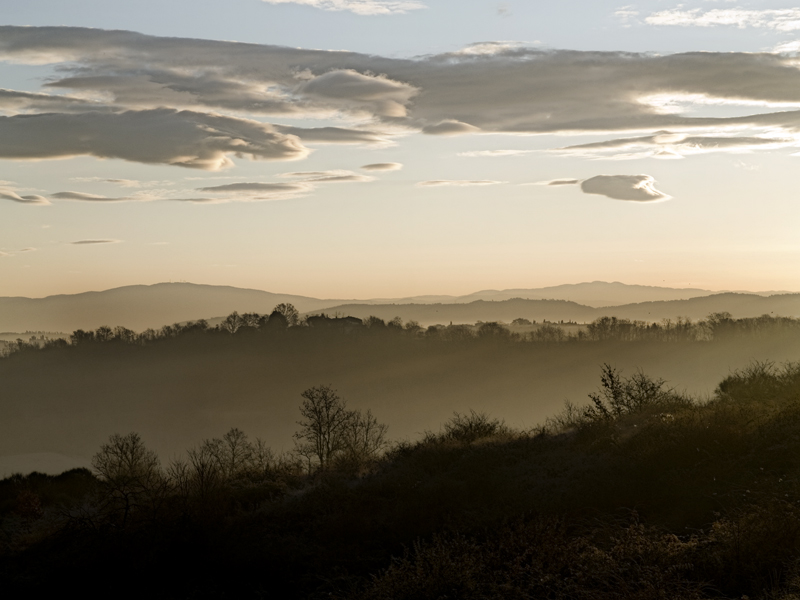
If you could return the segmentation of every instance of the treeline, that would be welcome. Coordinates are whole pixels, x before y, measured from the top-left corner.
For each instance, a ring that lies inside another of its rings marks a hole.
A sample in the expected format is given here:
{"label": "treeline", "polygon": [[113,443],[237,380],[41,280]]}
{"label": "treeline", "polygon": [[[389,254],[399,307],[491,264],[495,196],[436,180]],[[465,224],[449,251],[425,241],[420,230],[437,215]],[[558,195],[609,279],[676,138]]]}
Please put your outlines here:
{"label": "treeline", "polygon": [[35,339],[7,342],[3,353],[7,355],[19,351],[59,348],[97,343],[115,343],[143,345],[170,339],[214,336],[291,335],[402,335],[409,338],[453,342],[483,340],[536,343],[565,343],[611,341],[634,342],[701,342],[759,337],[794,336],[800,334],[800,318],[766,315],[748,318],[735,318],[728,312],[711,313],[706,319],[696,321],[686,318],[666,319],[656,323],[603,316],[584,326],[569,322],[567,327],[546,321],[540,324],[523,318],[515,319],[510,326],[496,322],[480,322],[473,325],[433,325],[423,329],[415,320],[405,322],[399,317],[386,321],[374,316],[362,320],[354,317],[330,316],[324,314],[301,317],[292,304],[280,304],[268,315],[233,312],[215,327],[203,320],[165,326],[158,330],[148,329],[139,333],[123,327],[102,326],[95,330],[76,330],[67,339]]}
{"label": "treeline", "polygon": [[[83,597],[223,598],[351,598],[361,600],[528,598],[607,600],[667,598],[795,600],[800,589],[800,364],[756,363],[723,379],[712,398],[700,401],[673,391],[664,381],[639,373],[626,376],[607,364],[602,368],[600,386],[585,405],[571,405],[541,426],[518,431],[482,413],[457,414],[438,431],[427,432],[418,440],[387,444],[381,428],[365,414],[352,412],[328,385],[303,392],[296,450],[280,457],[236,429],[202,444],[164,467],[136,434],[112,436],[93,458],[95,474],[81,469],[58,476],[18,475],[0,482],[0,579],[11,598],[80,591]],[[368,449],[355,470],[347,457],[358,447]]]}

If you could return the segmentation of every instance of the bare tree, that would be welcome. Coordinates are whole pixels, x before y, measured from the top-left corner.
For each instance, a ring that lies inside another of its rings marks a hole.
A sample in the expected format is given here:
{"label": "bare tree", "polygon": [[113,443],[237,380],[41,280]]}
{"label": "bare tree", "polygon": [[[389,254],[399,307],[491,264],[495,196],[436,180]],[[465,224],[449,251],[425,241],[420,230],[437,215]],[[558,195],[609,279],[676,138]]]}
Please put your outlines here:
{"label": "bare tree", "polygon": [[344,441],[344,432],[350,415],[345,403],[331,386],[326,385],[306,389],[301,395],[304,399],[301,405],[300,410],[303,419],[297,423],[302,427],[294,436],[298,446],[299,453],[309,459],[313,457],[317,459],[320,469],[326,469],[335,453],[342,449]]}
{"label": "bare tree", "polygon": [[350,465],[358,466],[375,459],[381,451],[385,449],[388,444],[386,437],[388,426],[384,424],[379,423],[368,409],[365,414],[360,411],[350,411],[350,417],[344,426],[343,454]]}
{"label": "bare tree", "polygon": [[282,314],[286,319],[288,326],[296,326],[299,322],[299,312],[291,303],[280,303],[274,307],[273,311]]}
{"label": "bare tree", "polygon": [[133,512],[144,507],[154,508],[165,491],[166,480],[162,472],[157,454],[153,451],[146,448],[137,432],[123,436],[118,434],[110,436],[108,443],[102,445],[100,450],[92,459],[92,465],[104,485],[104,507],[106,511],[120,515],[121,526],[126,526]]}
{"label": "bare tree", "polygon": [[361,464],[375,458],[386,445],[386,436],[387,426],[379,423],[369,410],[364,415],[358,410],[348,410],[345,402],[328,384],[307,389],[302,394],[303,399],[300,409],[303,419],[298,422],[302,429],[294,434],[297,453],[308,461],[310,471],[315,461],[320,470],[328,469],[337,461],[344,461],[350,464]]}
{"label": "bare tree", "polygon": [[225,319],[221,324],[222,329],[227,331],[232,334],[236,333],[237,330],[242,327],[245,323],[244,321],[237,311],[235,311],[228,315]]}

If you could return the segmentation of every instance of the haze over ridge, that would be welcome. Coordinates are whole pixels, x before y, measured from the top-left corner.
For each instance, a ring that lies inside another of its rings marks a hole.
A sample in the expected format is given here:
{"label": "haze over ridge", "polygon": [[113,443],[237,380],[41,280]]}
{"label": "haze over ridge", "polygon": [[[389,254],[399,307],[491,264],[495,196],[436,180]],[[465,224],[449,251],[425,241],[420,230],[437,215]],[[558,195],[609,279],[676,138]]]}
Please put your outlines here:
{"label": "haze over ridge", "polygon": [[[222,317],[234,311],[268,313],[279,303],[293,303],[301,313],[328,312],[364,317],[374,314],[383,318],[398,316],[428,324],[443,322],[474,322],[478,320],[509,320],[518,317],[539,319],[589,321],[609,313],[611,307],[626,307],[612,312],[617,316],[647,320],[685,316],[701,318],[710,312],[735,309],[743,313],[734,316],[754,316],[783,308],[787,317],[800,313],[785,299],[766,303],[758,299],[775,292],[746,293],[744,299],[729,295],[724,301],[689,304],[669,304],[713,296],[720,297],[720,292],[691,288],[679,289],[596,281],[530,289],[484,290],[461,296],[433,295],[365,300],[325,299],[224,286],[187,283],[161,283],[150,285],[135,285],[77,294],[48,296],[44,298],[0,297],[0,331],[72,331],[76,329],[93,329],[102,325],[123,326],[138,331],[184,321]],[[661,303],[649,307],[631,306],[643,303]]]}

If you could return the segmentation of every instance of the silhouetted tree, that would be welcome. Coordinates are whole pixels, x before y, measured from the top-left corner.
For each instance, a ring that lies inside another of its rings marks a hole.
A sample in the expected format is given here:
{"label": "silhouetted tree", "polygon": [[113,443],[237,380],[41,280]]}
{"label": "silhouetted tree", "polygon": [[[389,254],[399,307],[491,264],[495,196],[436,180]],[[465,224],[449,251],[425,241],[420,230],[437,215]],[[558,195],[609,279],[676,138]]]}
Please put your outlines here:
{"label": "silhouetted tree", "polygon": [[100,477],[105,492],[103,508],[106,513],[118,518],[121,528],[126,526],[133,512],[146,506],[152,509],[166,490],[166,481],[161,470],[159,460],[155,452],[147,449],[137,433],[130,433],[124,436],[117,434],[110,436],[108,443],[102,445],[100,450],[92,459],[92,466]]}
{"label": "silhouetted tree", "polygon": [[280,303],[274,307],[273,311],[281,314],[286,320],[288,326],[296,326],[299,322],[299,312],[291,303]]}
{"label": "silhouetted tree", "polygon": [[236,333],[237,330],[245,324],[244,320],[242,318],[238,313],[239,312],[233,311],[221,324],[221,328],[228,332],[232,334]]}
{"label": "silhouetted tree", "polygon": [[294,434],[298,454],[307,460],[310,471],[314,460],[321,471],[327,469],[335,463],[346,464],[347,468],[358,467],[364,463],[375,458],[381,450],[385,448],[387,426],[379,423],[369,410],[363,414],[358,410],[348,410],[345,402],[329,384],[307,389],[302,394],[303,400],[300,409],[303,419],[298,422],[302,429]]}
{"label": "silhouetted tree", "polygon": [[507,328],[496,322],[487,322],[480,325],[477,332],[478,337],[483,338],[492,338],[497,339],[508,338],[510,333]]}
{"label": "silhouetted tree", "polygon": [[279,311],[275,310],[270,314],[266,324],[266,328],[273,330],[281,330],[285,329],[289,327],[289,322],[287,318],[284,314]]}
{"label": "silhouetted tree", "polygon": [[77,345],[89,342],[93,342],[95,339],[93,331],[86,331],[79,329],[73,332],[70,336],[70,343],[73,345]]}
{"label": "silhouetted tree", "polygon": [[385,329],[387,326],[384,320],[376,316],[371,315],[363,322],[367,327],[373,329]]}
{"label": "silhouetted tree", "polygon": [[378,454],[388,446],[386,435],[389,426],[379,423],[368,409],[364,414],[359,411],[349,411],[349,417],[346,421],[343,428],[343,447],[341,453],[335,461],[345,469],[355,471],[365,464],[377,458]]}
{"label": "silhouetted tree", "polygon": [[301,405],[300,410],[303,419],[297,423],[302,429],[293,435],[297,443],[298,452],[309,460],[315,457],[321,469],[325,469],[336,452],[342,449],[344,441],[344,431],[350,418],[345,403],[331,386],[323,385],[307,389],[301,395],[304,399]]}

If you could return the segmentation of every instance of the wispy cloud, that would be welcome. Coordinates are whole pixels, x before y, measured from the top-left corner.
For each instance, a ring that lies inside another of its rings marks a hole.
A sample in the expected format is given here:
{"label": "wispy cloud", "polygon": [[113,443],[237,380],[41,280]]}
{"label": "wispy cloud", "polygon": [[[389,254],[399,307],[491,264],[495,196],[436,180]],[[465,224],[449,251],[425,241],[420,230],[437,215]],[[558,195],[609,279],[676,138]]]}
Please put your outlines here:
{"label": "wispy cloud", "polygon": [[[558,186],[575,185],[581,182],[577,179],[556,179],[554,180],[549,180],[537,182],[532,185],[554,186]],[[532,184],[523,184],[526,185],[530,185]]]}
{"label": "wispy cloud", "polygon": [[275,193],[280,194],[297,193],[311,190],[310,186],[304,185],[300,183],[272,183],[250,182],[236,183],[205,187],[198,188],[198,191],[220,193],[256,192],[261,193]]}
{"label": "wispy cloud", "polygon": [[124,188],[137,188],[159,186],[167,186],[174,185],[175,182],[166,180],[160,181],[145,181],[126,179],[121,179],[97,177],[74,177],[69,179],[71,181],[85,183],[105,183],[117,185]]}
{"label": "wispy cloud", "polygon": [[800,52],[800,40],[792,40],[794,41],[785,42],[778,45],[773,48],[771,52],[777,53],[781,53],[792,54]]}
{"label": "wispy cloud", "polygon": [[800,145],[800,139],[759,136],[709,135],[690,135],[665,131],[659,131],[652,135],[632,138],[622,138],[565,147],[557,150],[559,153],[586,158],[627,159],[652,158],[669,159],[683,158],[690,155],[716,152],[739,153],[750,152],[757,149],[772,149],[796,146]]}
{"label": "wispy cloud", "polygon": [[279,132],[290,135],[295,135],[303,141],[308,143],[327,144],[342,144],[387,145],[391,144],[391,134],[362,129],[357,129],[337,127],[328,127],[308,128],[280,125],[273,125],[274,129]]}
{"label": "wispy cloud", "polygon": [[357,183],[374,181],[375,177],[358,174],[351,171],[343,170],[330,170],[328,171],[305,171],[284,173],[279,176],[284,177],[298,179],[303,182],[314,184],[319,183]]}
{"label": "wispy cloud", "polygon": [[636,21],[639,14],[634,5],[625,5],[627,6],[622,6],[617,9],[614,14],[619,18],[622,23],[623,27],[629,27]]}
{"label": "wispy cloud", "polygon": [[374,163],[361,166],[360,169],[368,171],[393,171],[400,170],[404,167],[402,163],[392,162],[388,162],[384,163]]}
{"label": "wispy cloud", "polygon": [[51,198],[62,200],[71,200],[89,202],[124,202],[137,200],[138,199],[130,196],[124,197],[110,197],[101,195],[71,191],[64,191],[51,194]]}
{"label": "wispy cloud", "polygon": [[653,202],[667,200],[671,197],[654,188],[655,180],[651,175],[600,175],[582,181],[580,185],[583,193],[602,195],[613,199],[637,202]]}
{"label": "wispy cloud", "polygon": [[485,180],[429,180],[420,182],[415,185],[422,187],[440,187],[449,186],[460,187],[483,186],[496,185],[506,183],[508,183],[503,181]]}
{"label": "wispy cloud", "polygon": [[706,27],[722,26],[766,28],[782,31],[792,31],[800,29],[800,8],[752,10],[738,8],[709,10],[677,8],[654,13],[645,18],[646,23],[653,25]]}
{"label": "wispy cloud", "polygon": [[111,239],[84,239],[71,242],[69,244],[76,245],[87,245],[108,244],[121,243],[123,240]]}
{"label": "wispy cloud", "polygon": [[454,135],[459,135],[478,132],[480,128],[458,120],[450,119],[445,119],[436,123],[424,125],[422,129],[423,133],[431,135],[443,135],[447,136]]}
{"label": "wispy cloud", "polygon": [[28,195],[22,196],[13,190],[5,188],[0,188],[0,199],[9,200],[20,204],[41,205],[49,205],[50,203],[45,197],[38,195]]}
{"label": "wispy cloud", "polygon": [[482,151],[470,151],[458,153],[458,156],[467,157],[494,157],[519,156],[529,154],[534,151],[530,150],[486,150]]}
{"label": "wispy cloud", "polygon": [[411,10],[417,10],[427,8],[424,4],[415,0],[262,0],[271,4],[285,4],[289,3],[309,6],[328,11],[349,11],[361,15],[376,15],[401,14]]}

